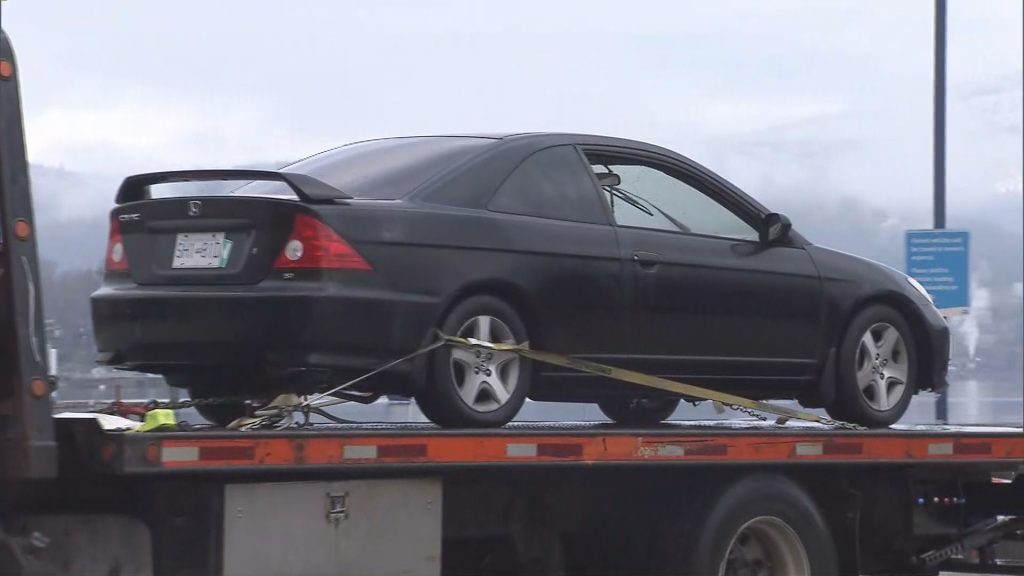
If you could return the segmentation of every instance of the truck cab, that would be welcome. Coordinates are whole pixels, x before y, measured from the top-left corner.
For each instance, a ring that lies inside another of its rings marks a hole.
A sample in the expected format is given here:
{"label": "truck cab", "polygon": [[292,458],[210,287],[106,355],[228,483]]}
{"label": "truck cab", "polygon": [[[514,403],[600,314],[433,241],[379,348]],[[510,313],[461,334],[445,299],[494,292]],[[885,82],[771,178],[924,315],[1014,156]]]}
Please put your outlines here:
{"label": "truck cab", "polygon": [[0,474],[10,478],[47,478],[56,475],[56,449],[50,399],[55,381],[48,376],[46,346],[32,201],[28,173],[18,79],[19,72],[10,41],[6,34],[0,31],[0,192],[0,337],[0,370],[4,371],[0,385],[0,432],[4,441],[0,451]]}

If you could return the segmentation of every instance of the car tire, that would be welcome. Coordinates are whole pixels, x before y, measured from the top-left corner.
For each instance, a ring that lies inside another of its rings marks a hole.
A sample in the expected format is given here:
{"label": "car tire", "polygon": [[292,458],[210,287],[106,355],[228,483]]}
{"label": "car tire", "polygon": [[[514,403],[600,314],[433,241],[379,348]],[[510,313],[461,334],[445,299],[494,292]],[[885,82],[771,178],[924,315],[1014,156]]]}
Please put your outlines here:
{"label": "car tire", "polygon": [[618,397],[610,397],[599,400],[597,404],[602,413],[615,423],[634,426],[647,426],[657,424],[672,416],[681,401],[677,398]]}
{"label": "car tire", "polygon": [[181,373],[165,375],[165,380],[169,386],[187,389],[192,400],[201,402],[193,406],[195,410],[202,418],[218,427],[225,427],[238,418],[248,415],[248,404],[243,400],[233,400],[207,404],[201,403],[216,398],[229,398],[235,396],[232,392],[236,387],[222,384],[229,378],[212,377],[204,374]]}
{"label": "car tire", "polygon": [[[239,418],[249,415],[249,406],[243,401],[232,401],[228,402],[219,402],[215,404],[200,404],[193,406],[200,416],[209,422],[219,427],[226,427],[232,422]],[[194,395],[190,392],[190,396],[194,400],[206,400],[207,398]]]}
{"label": "car tire", "polygon": [[712,498],[705,498],[694,516],[688,514],[686,520],[673,533],[674,544],[670,571],[674,574],[693,576],[733,576],[737,574],[757,573],[756,568],[759,563],[771,564],[774,573],[830,576],[838,573],[838,559],[835,544],[824,516],[810,495],[793,481],[778,475],[758,474],[734,482]]}
{"label": "car tire", "polygon": [[916,383],[918,360],[916,343],[910,326],[899,312],[888,306],[878,304],[867,307],[855,315],[845,332],[837,352],[836,400],[826,410],[832,418],[872,428],[887,427],[897,422],[906,411],[917,388]]}
{"label": "car tire", "polygon": [[[528,394],[532,373],[531,361],[512,352],[497,353],[480,350],[468,350],[446,345],[432,354],[424,387],[416,396],[417,402],[426,417],[440,426],[456,428],[475,427],[499,427],[511,421],[521,408]],[[473,337],[485,341],[524,343],[529,339],[525,323],[509,304],[492,296],[480,295],[467,298],[453,307],[441,324],[440,329],[445,335]]]}

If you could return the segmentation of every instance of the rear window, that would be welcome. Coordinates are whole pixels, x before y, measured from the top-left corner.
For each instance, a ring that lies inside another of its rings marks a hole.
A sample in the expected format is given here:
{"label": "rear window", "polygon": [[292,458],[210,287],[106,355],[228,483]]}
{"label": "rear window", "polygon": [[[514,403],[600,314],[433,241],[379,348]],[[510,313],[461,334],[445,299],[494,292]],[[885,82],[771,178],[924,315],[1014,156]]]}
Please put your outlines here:
{"label": "rear window", "polygon": [[[351,144],[320,153],[281,168],[282,171],[297,172],[315,177],[356,198],[388,200],[402,197],[433,176],[476,153],[495,140],[475,137],[414,137],[376,140]],[[294,198],[292,191],[281,182],[251,182],[232,191],[237,195]]]}

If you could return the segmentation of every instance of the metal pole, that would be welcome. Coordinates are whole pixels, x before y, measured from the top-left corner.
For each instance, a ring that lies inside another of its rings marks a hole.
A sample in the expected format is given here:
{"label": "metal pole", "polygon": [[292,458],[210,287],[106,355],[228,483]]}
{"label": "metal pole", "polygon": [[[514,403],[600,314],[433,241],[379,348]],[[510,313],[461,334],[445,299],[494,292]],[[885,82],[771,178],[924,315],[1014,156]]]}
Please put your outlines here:
{"label": "metal pole", "polygon": [[[934,147],[933,170],[933,187],[934,192],[933,207],[933,229],[944,229],[946,225],[945,155],[946,63],[946,30],[947,0],[936,0],[935,7],[934,72],[934,106],[933,141]],[[948,419],[948,399],[946,391],[942,391],[936,401],[936,420],[940,423],[946,423]]]}

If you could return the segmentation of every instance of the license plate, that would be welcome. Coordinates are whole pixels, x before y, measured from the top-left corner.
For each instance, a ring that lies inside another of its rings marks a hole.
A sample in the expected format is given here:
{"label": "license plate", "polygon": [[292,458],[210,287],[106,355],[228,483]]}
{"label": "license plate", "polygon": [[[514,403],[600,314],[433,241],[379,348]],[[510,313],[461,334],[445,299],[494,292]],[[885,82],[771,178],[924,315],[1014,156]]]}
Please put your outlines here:
{"label": "license plate", "polygon": [[201,269],[222,268],[227,265],[232,243],[225,238],[225,233],[221,232],[211,233],[177,233],[172,263],[172,269]]}

